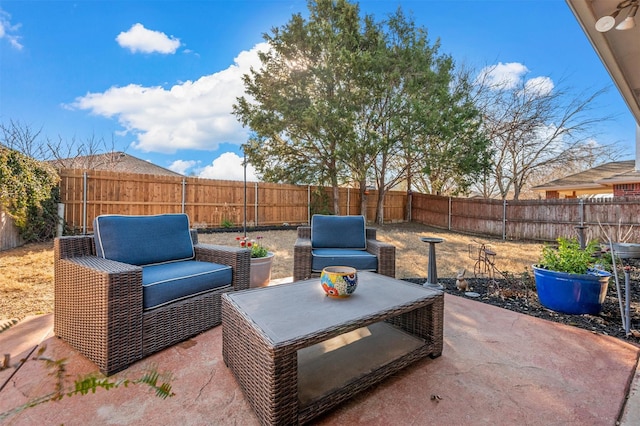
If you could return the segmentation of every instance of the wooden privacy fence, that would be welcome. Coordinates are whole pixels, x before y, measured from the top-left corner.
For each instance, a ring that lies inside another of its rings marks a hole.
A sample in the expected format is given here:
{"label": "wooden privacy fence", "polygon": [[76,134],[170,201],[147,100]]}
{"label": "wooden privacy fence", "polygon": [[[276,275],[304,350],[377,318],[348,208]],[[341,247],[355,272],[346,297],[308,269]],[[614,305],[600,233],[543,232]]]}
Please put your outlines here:
{"label": "wooden privacy fence", "polygon": [[560,236],[571,237],[577,235],[577,227],[584,227],[585,237],[605,239],[607,233],[616,241],[629,231],[627,242],[640,242],[640,198],[579,199],[519,200],[507,200],[468,199],[419,194],[413,194],[411,202],[411,217],[413,221],[452,231],[495,237],[508,240],[554,241]]}
{"label": "wooden privacy fence", "polygon": [[22,237],[21,237],[12,217],[7,213],[0,208],[0,251],[5,250],[12,249],[25,243]]}
{"label": "wooden privacy fence", "polygon": [[[602,228],[616,239],[630,230],[627,241],[640,243],[640,198],[523,200],[509,201],[445,197],[413,193],[409,198],[404,191],[391,191],[385,196],[384,219],[386,223],[403,221],[408,200],[411,207],[411,220],[435,227],[452,231],[511,240],[553,241],[559,236],[575,236],[577,226],[585,227],[586,237],[603,237]],[[140,215],[183,212],[189,215],[192,226],[197,228],[242,227],[244,219],[245,186],[243,182],[183,177],[62,169],[60,187],[65,223],[77,233],[92,232],[92,221],[99,214],[121,214]],[[322,198],[316,194],[325,194],[325,200],[330,200],[331,188],[250,182],[246,186],[246,214],[248,227],[308,223],[311,214],[319,209]],[[0,251],[24,244],[10,217],[0,211]],[[340,188],[340,214],[359,214],[360,202],[359,192],[355,189]],[[376,191],[372,191],[368,196],[367,217],[371,222],[375,216]]]}
{"label": "wooden privacy fence", "polygon": [[[144,215],[168,213],[187,213],[194,228],[238,227],[244,225],[245,209],[245,182],[184,177],[123,173],[108,171],[90,171],[75,169],[63,169],[58,172],[61,178],[60,185],[61,202],[64,206],[64,219],[67,226],[81,233],[92,232],[92,222],[95,217],[102,214]],[[248,227],[290,224],[290,225],[308,223],[314,206],[318,206],[318,192],[324,192],[330,201],[331,189],[307,185],[292,185],[255,182],[246,182],[246,219]],[[384,216],[385,222],[398,222],[404,219],[407,196],[405,192],[390,192],[385,197]],[[359,192],[351,188],[340,188],[340,214],[359,214],[360,202]],[[367,218],[373,220],[375,213],[376,191],[371,191],[367,208]]]}

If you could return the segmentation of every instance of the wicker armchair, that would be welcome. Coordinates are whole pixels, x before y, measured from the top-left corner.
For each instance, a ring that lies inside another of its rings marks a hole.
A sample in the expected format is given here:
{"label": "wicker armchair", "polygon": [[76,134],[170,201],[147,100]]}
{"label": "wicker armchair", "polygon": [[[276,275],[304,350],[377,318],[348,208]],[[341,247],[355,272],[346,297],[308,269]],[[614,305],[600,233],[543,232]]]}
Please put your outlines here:
{"label": "wicker armchair", "polygon": [[[294,264],[293,277],[295,281],[316,277],[320,275],[321,269],[313,269],[312,230],[313,222],[312,218],[312,226],[301,226],[297,228],[297,239],[294,245]],[[395,278],[395,246],[381,241],[377,241],[377,232],[375,228],[365,227],[366,248],[366,252],[374,255],[377,259],[377,268],[375,272],[384,275]],[[344,266],[357,266],[353,265],[344,264]]]}
{"label": "wicker armchair", "polygon": [[102,373],[109,375],[124,369],[139,359],[200,333],[221,323],[221,295],[226,292],[249,288],[250,252],[239,248],[197,244],[197,233],[191,231],[196,260],[232,266],[232,284],[217,288],[149,310],[143,310],[142,267],[97,257],[94,236],[77,236],[56,238],[54,243],[55,295],[54,333],[64,340],[96,364]]}

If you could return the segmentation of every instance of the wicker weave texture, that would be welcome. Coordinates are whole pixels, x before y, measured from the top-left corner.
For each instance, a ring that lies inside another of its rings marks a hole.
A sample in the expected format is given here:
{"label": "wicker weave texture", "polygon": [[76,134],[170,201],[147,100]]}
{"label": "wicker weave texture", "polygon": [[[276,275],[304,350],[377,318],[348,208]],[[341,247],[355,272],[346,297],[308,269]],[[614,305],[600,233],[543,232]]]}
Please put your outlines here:
{"label": "wicker weave texture", "polygon": [[[296,241],[294,245],[294,260],[293,277],[294,281],[298,281],[320,276],[320,273],[312,271],[312,265],[311,226],[301,226],[297,228],[298,233]],[[395,278],[395,246],[377,240],[377,229],[366,227],[366,235],[367,251],[377,257],[378,261],[378,272],[379,274]]]}
{"label": "wicker weave texture", "polygon": [[[306,423],[340,403],[416,361],[427,356],[436,357],[441,355],[443,344],[443,328],[444,296],[442,292],[423,289],[429,296],[420,297],[389,309],[371,312],[347,323],[328,329],[319,324],[315,331],[284,342],[275,342],[259,327],[251,316],[236,301],[233,294],[223,295],[223,359],[234,375],[261,423],[270,425]],[[298,395],[298,378],[297,351],[337,336],[382,321],[388,323],[423,341],[417,348],[348,382],[343,386],[304,405],[300,403]],[[320,285],[316,279],[300,283],[313,287]],[[396,280],[385,277],[385,284],[393,286]],[[310,306],[299,307],[303,312],[314,308]],[[274,291],[273,287],[258,290],[263,291]],[[286,292],[277,297],[286,297]]]}
{"label": "wicker weave texture", "polygon": [[248,250],[231,247],[195,245],[196,259],[230,265],[233,269],[233,285],[216,289],[148,311],[143,311],[142,290],[142,267],[135,266],[96,257],[93,236],[58,237],[54,243],[54,266],[55,270],[54,289],[54,333],[95,363],[103,374],[109,375],[124,369],[139,359],[193,336],[221,323],[221,295],[225,292],[249,288],[250,254]]}

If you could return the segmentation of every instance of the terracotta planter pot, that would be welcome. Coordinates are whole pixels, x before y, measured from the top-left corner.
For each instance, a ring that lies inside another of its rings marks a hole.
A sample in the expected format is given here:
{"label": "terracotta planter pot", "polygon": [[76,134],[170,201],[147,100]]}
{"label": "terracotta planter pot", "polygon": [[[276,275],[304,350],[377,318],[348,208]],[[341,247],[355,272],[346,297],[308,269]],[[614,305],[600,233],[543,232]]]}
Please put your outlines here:
{"label": "terracotta planter pot", "polygon": [[258,258],[251,258],[250,279],[250,288],[254,288],[267,286],[270,282],[272,262],[275,254],[269,251],[266,257]]}

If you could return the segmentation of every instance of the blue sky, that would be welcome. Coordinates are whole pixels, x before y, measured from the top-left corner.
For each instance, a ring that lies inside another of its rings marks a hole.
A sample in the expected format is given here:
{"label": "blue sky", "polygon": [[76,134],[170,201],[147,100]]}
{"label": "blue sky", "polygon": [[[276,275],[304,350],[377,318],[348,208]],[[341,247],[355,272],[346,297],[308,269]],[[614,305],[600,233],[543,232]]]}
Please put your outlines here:
{"label": "blue sky", "polygon": [[[249,135],[230,112],[236,97],[243,95],[241,76],[258,63],[255,53],[266,31],[285,24],[295,12],[306,16],[307,4],[304,0],[118,1],[4,1],[0,2],[0,122],[17,121],[41,132],[42,137],[65,141],[101,138],[111,147],[181,173],[219,179],[242,179],[241,145]],[[627,159],[634,156],[635,121],[564,0],[469,0],[455,1],[419,0],[364,0],[359,2],[362,13],[372,14],[380,21],[400,5],[405,13],[411,13],[418,24],[427,27],[431,41],[441,40],[441,53],[451,54],[457,63],[479,69],[498,64],[497,70],[516,79],[548,78],[579,91],[610,87],[609,92],[600,99],[597,115],[613,114],[616,118],[599,129],[597,143],[619,143]],[[249,180],[255,179],[249,169]]]}

